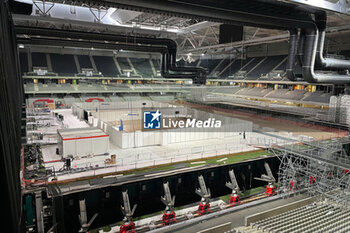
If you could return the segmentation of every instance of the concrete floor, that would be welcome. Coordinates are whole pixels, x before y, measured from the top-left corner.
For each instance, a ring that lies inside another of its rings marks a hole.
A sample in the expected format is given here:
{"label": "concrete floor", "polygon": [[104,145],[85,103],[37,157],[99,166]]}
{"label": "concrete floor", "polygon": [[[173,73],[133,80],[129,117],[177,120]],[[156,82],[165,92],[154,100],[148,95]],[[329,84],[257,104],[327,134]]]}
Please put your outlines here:
{"label": "concrete floor", "polygon": [[[266,147],[270,144],[282,144],[291,143],[291,139],[296,139],[293,135],[287,132],[273,132],[269,135],[255,132],[246,132],[246,140],[238,132],[236,136],[226,138],[210,139],[178,143],[161,146],[151,146],[136,148],[122,149],[111,143],[109,150],[110,155],[116,154],[116,165],[106,165],[105,162],[110,156],[103,155],[72,160],[72,168],[90,168],[91,170],[77,173],[71,173],[58,175],[58,180],[64,180],[87,176],[92,176],[107,173],[116,172],[145,167],[184,161],[203,158],[213,157],[213,156],[250,151]],[[64,163],[60,161],[61,156],[55,154],[57,145],[48,145],[42,147],[43,155],[47,167],[54,167],[57,172],[63,167]],[[72,113],[71,109],[54,110],[63,115],[65,127],[69,128],[88,127],[89,125],[85,121],[80,121]],[[57,126],[55,126],[53,131],[57,130]],[[49,132],[53,129],[47,129]],[[98,169],[91,169],[92,168],[100,168]]]}
{"label": "concrete floor", "polygon": [[64,119],[63,122],[65,126],[65,127],[70,128],[80,128],[89,127],[89,125],[84,121],[80,121],[77,117],[72,114],[72,110],[70,109],[58,109],[51,111],[54,113],[56,112],[63,115]]}
{"label": "concrete floor", "polygon": [[[89,171],[76,173],[62,174],[58,176],[58,180],[63,180],[86,176],[92,176],[107,173],[126,171],[132,169],[184,161],[203,158],[213,157],[213,156],[250,151],[267,147],[271,144],[283,144],[292,143],[292,139],[297,139],[302,135],[300,131],[294,137],[294,133],[282,131],[285,127],[281,128],[272,122],[268,122],[270,127],[264,127],[262,133],[256,132],[246,132],[246,139],[237,133],[237,135],[229,138],[210,139],[178,143],[162,146],[151,146],[136,148],[122,149],[110,142],[109,155],[103,155],[86,158],[76,159],[72,161],[72,168],[89,168]],[[55,154],[57,145],[48,145],[42,147],[43,155],[47,167],[54,167],[56,171],[60,170],[65,163],[59,161],[61,156]],[[54,110],[64,116],[64,127],[73,128],[90,127],[85,121],[80,121],[77,117],[73,115],[71,109]],[[115,153],[117,160],[116,165],[106,165],[105,160]],[[58,126],[56,125],[51,128],[41,129],[51,133],[57,131]],[[255,122],[254,124],[260,123],[264,120],[259,119],[257,123],[255,119],[248,119]],[[269,132],[269,134],[264,134],[264,132]],[[258,128],[262,129],[260,124]],[[290,129],[295,126],[289,126]],[[267,126],[265,123],[261,125]],[[321,134],[321,131],[317,133]]]}
{"label": "concrete floor", "polygon": [[[337,131],[335,130],[327,132],[320,127],[306,127],[302,125],[299,125],[294,122],[281,120],[281,121],[277,118],[273,118],[269,119],[259,118],[259,114],[255,117],[251,116],[254,114],[246,113],[234,110],[230,110],[226,111],[225,109],[219,111],[210,109],[205,107],[196,106],[199,110],[214,112],[214,113],[232,117],[240,119],[252,121],[254,128],[262,131],[277,132],[288,132],[293,133],[294,137],[305,136],[311,137],[318,140],[328,139],[337,137],[341,136],[342,137],[345,133],[341,130]],[[187,106],[191,104],[181,104]]]}

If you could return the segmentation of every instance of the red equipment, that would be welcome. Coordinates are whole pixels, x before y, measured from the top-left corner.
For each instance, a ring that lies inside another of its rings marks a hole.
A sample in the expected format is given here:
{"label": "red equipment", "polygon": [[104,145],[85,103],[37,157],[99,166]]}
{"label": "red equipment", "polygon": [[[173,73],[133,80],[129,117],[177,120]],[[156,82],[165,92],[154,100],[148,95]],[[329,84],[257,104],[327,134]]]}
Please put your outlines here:
{"label": "red equipment", "polygon": [[265,195],[267,196],[271,196],[276,194],[276,190],[275,192],[276,187],[272,184],[268,184],[266,187]]}
{"label": "red equipment", "polygon": [[296,190],[295,189],[295,182],[292,180],[290,180],[289,185],[288,187],[290,191]]}
{"label": "red equipment", "polygon": [[236,192],[235,194],[231,194],[229,202],[229,204],[233,204],[234,205],[239,203],[240,201],[240,197]]}
{"label": "red equipment", "polygon": [[316,181],[316,177],[314,177],[310,175],[309,184],[315,183]]}
{"label": "red equipment", "polygon": [[136,233],[134,229],[135,229],[135,223],[133,222],[129,222],[129,224],[126,224],[124,221],[123,223],[120,227],[120,231],[118,232],[123,233]]}
{"label": "red equipment", "polygon": [[176,215],[174,211],[173,211],[169,213],[164,212],[163,216],[162,217],[162,222],[164,226],[167,225],[172,224],[177,222],[175,218]]}
{"label": "red equipment", "polygon": [[205,203],[200,202],[197,212],[200,216],[201,215],[205,214],[212,211],[210,209],[210,204],[209,202]]}

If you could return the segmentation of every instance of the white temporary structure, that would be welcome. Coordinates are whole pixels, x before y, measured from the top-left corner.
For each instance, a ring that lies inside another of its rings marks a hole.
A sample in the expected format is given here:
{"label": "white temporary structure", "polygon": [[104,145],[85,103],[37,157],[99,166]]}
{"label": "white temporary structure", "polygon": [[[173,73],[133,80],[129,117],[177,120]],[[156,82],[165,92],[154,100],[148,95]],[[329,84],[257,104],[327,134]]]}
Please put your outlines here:
{"label": "white temporary structure", "polygon": [[95,127],[91,127],[87,128],[81,128],[59,129],[58,132],[58,145],[59,151],[63,158],[66,158],[71,155],[74,157],[90,156],[102,154],[107,153],[109,148],[109,135],[102,131],[102,130]]}

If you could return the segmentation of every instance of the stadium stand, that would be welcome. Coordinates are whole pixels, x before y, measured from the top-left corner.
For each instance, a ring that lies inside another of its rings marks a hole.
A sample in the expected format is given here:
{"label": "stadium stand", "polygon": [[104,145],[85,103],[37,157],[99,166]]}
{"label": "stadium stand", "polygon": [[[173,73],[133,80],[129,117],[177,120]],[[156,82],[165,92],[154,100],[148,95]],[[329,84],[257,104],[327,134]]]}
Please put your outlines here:
{"label": "stadium stand", "polygon": [[313,93],[312,93],[306,97],[302,99],[303,101],[320,102],[325,103],[329,103],[331,95],[331,93],[326,93],[321,91],[317,91]]}
{"label": "stadium stand", "polygon": [[263,97],[267,95],[274,90],[270,88],[243,88],[237,92],[236,91],[236,95],[240,95],[256,97]]}
{"label": "stadium stand", "polygon": [[127,58],[123,57],[117,57],[117,61],[122,71],[127,70],[132,70],[128,61]]}
{"label": "stadium stand", "polygon": [[103,75],[109,77],[110,75],[110,77],[119,75],[118,69],[117,68],[114,62],[112,57],[102,56],[93,56],[94,61],[98,70],[98,71],[102,72]]}
{"label": "stadium stand", "polygon": [[212,74],[217,73],[219,77],[221,71],[229,65],[231,61],[230,59],[222,59],[218,64],[218,65],[214,67],[210,74]]}
{"label": "stadium stand", "polygon": [[160,70],[160,60],[158,59],[152,59],[152,61],[153,65],[157,72],[158,71]]}
{"label": "stadium stand", "polygon": [[28,63],[28,59],[27,55],[28,57],[27,53],[19,53],[19,57],[20,65],[21,72],[22,74],[28,72],[29,70]]}
{"label": "stadium stand", "polygon": [[170,95],[151,95],[149,96],[151,100],[156,101],[160,101],[169,102],[174,100],[174,96]]}
{"label": "stadium stand", "polygon": [[149,62],[149,59],[146,59],[130,58],[130,60],[132,63],[137,73],[141,75],[143,77],[153,77],[154,75],[151,66]]}
{"label": "stadium stand", "polygon": [[297,100],[301,100],[304,96],[306,92],[305,90],[294,90],[292,91],[288,91],[283,97],[282,95],[282,99]]}
{"label": "stadium stand", "polygon": [[288,92],[290,91],[287,89],[276,89],[278,90],[274,90],[266,95],[265,97],[270,98],[283,99],[284,95]]}
{"label": "stadium stand", "polygon": [[81,102],[80,101],[82,100],[77,101],[78,99],[79,98],[76,98],[72,96],[66,96],[62,99],[64,99],[64,104],[69,107],[70,106],[75,102]]}
{"label": "stadium stand", "polygon": [[247,71],[247,75],[246,76],[248,76],[248,74],[254,70],[261,62],[263,62],[264,59],[266,59],[266,57],[257,57],[253,58],[248,64],[247,62],[247,65],[240,70],[245,71]]}
{"label": "stadium stand", "polygon": [[247,59],[240,59],[236,60],[228,67],[221,73],[220,77],[223,78],[233,78],[235,74],[251,60],[251,58]]}
{"label": "stadium stand", "polygon": [[255,69],[250,71],[247,75],[247,78],[245,79],[253,80],[259,78],[262,74],[266,74],[272,71],[275,67],[279,65],[285,57],[286,56],[270,56],[272,57],[268,57],[261,62]]}
{"label": "stadium stand", "polygon": [[105,97],[101,96],[97,96],[91,95],[93,96],[82,96],[81,98],[83,102],[105,102]]}
{"label": "stadium stand", "polygon": [[[177,61],[177,65],[194,66],[199,65],[207,69],[212,76],[222,79],[247,80],[261,80],[280,81],[285,79],[285,71],[286,55],[281,56],[259,57],[255,57],[244,59],[214,59],[200,58],[192,62],[181,59]],[[39,80],[39,84],[33,84],[33,80],[29,79],[25,79],[25,90],[29,93],[42,92],[47,94],[64,92],[71,93],[108,93],[119,92],[123,90],[132,92],[145,90],[158,92],[166,89],[180,92],[185,91],[189,91],[188,87],[180,85],[159,85],[155,83],[148,83],[144,82],[143,85],[139,85],[137,80],[124,81],[124,84],[106,83],[104,81],[91,79],[86,80],[80,79],[74,82],[69,80],[62,84],[57,84],[58,81],[46,79]],[[111,77],[126,77],[122,70],[131,71],[131,77],[150,78],[159,76],[160,59],[133,58],[117,57],[116,61],[122,73],[119,72],[117,65],[112,57],[108,56],[92,56],[93,60],[96,66],[98,72],[103,71],[102,75],[98,73],[93,73],[88,76],[96,77],[100,76]],[[241,96],[265,98],[275,98],[283,100],[288,100],[321,103],[329,103],[331,94],[324,91],[317,91],[312,93],[302,90],[282,89],[273,90],[271,86],[251,88],[253,87],[230,87],[207,86],[207,92],[226,94]],[[53,72],[49,72],[43,75],[62,76],[72,76],[85,77],[89,75],[82,73],[78,73],[77,67],[74,60],[74,55],[50,54]],[[38,67],[47,68],[47,54],[33,52],[31,55],[33,59],[33,66]],[[93,65],[88,55],[76,55],[81,69],[93,69]],[[20,53],[21,72],[30,75],[38,75],[29,70],[27,53]],[[171,98],[154,95],[149,98],[154,99],[167,101]],[[115,97],[111,96],[111,100],[115,99],[121,100],[120,96]],[[132,95],[131,100],[141,99]],[[300,67],[297,67],[296,73],[301,72]],[[152,65],[157,73],[155,75]],[[109,101],[108,97],[104,100]],[[73,102],[68,99],[67,102]],[[136,73],[132,71],[136,69]]]}
{"label": "stadium stand", "polygon": [[73,55],[67,54],[50,54],[51,61],[53,72],[54,72],[61,76],[71,76],[77,73],[78,73],[75,63]]}
{"label": "stadium stand", "polygon": [[45,54],[44,53],[40,53],[35,52],[31,53],[32,59],[33,68],[34,67],[47,67],[47,63]]}
{"label": "stadium stand", "polygon": [[220,59],[201,59],[200,63],[200,67],[201,66],[207,69],[208,70],[208,74],[210,74],[213,70],[219,63],[222,60]]}
{"label": "stadium stand", "polygon": [[145,100],[149,99],[147,100],[152,100],[148,97],[142,96],[136,94],[134,95],[123,95],[123,97],[125,100],[126,101],[134,101]]}
{"label": "stadium stand", "polygon": [[28,83],[24,84],[24,87],[27,92],[34,92],[36,90],[34,84],[32,83]]}
{"label": "stadium stand", "polygon": [[93,67],[90,60],[89,56],[85,55],[77,55],[78,60],[81,68],[90,68],[92,69]]}
{"label": "stadium stand", "polygon": [[113,102],[124,102],[125,101],[123,97],[119,96],[112,95],[110,96],[109,97],[112,103]]}
{"label": "stadium stand", "polygon": [[243,227],[237,227],[229,232],[236,232],[243,233],[254,232],[258,233],[263,232],[348,232],[350,229],[349,220],[350,222],[350,214],[346,210],[346,209],[331,203],[321,202],[317,203],[314,203],[276,215],[264,219],[253,223],[249,226]]}
{"label": "stadium stand", "polygon": [[[285,65],[285,60],[286,56],[272,56],[270,57],[259,57],[243,59],[199,59],[193,62],[189,62],[182,59],[176,62],[178,66],[200,66],[207,69],[210,78],[219,78],[223,79],[228,78],[252,80],[277,80],[281,79]],[[155,77],[158,75],[154,73],[149,59],[139,58],[135,58],[117,57],[116,59],[122,72],[120,73],[112,57],[104,56],[92,56],[98,72],[102,72],[103,76],[109,77],[110,76],[126,76],[124,70],[131,71],[130,75],[134,77],[140,76],[145,77]],[[80,73],[78,74],[73,55],[61,54],[50,54],[53,71],[60,76],[65,76],[74,75],[82,77],[87,75]],[[46,54],[42,53],[32,53],[33,63],[33,67],[47,67]],[[93,69],[93,66],[88,55],[77,55],[78,61],[81,69]],[[27,53],[21,53],[20,58],[22,73],[27,73],[31,75],[28,65]],[[152,63],[156,72],[159,73],[160,67],[160,59],[152,59]],[[90,76],[101,76],[97,72]],[[137,74],[133,73],[133,68],[136,70]],[[269,72],[276,72],[271,74]]]}

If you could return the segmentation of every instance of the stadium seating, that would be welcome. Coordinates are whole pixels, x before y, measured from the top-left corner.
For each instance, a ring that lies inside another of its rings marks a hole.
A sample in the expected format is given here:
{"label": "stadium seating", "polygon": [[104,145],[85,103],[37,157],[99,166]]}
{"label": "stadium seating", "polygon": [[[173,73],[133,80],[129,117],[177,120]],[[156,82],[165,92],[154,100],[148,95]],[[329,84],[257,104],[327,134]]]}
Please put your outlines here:
{"label": "stadium seating", "polygon": [[111,95],[110,97],[109,95],[109,99],[113,102],[124,102],[125,101],[124,98],[123,98],[120,96]]}
{"label": "stadium seating", "polygon": [[94,61],[98,70],[99,71],[105,76],[115,76],[119,75],[118,69],[117,68],[114,62],[112,57],[100,56],[93,56]]}
{"label": "stadium seating", "polygon": [[[269,57],[258,57],[243,59],[216,59],[200,58],[191,62],[181,59],[176,62],[177,66],[200,66],[207,69],[209,78],[231,79],[264,80],[279,79],[274,76],[266,75],[277,70],[285,70],[285,60],[286,56],[271,56]],[[100,71],[102,76],[124,77],[126,76],[125,70],[131,71],[130,77],[155,77],[159,75],[160,67],[160,59],[154,59],[150,60],[145,58],[137,58],[115,57],[120,69],[120,73],[112,57],[108,56],[92,56],[98,72],[93,75],[95,77],[99,76]],[[50,54],[53,72],[61,76],[72,76],[83,77],[87,75],[78,73],[73,54]],[[31,55],[33,60],[33,67],[48,67],[46,54],[33,52]],[[81,69],[93,69],[89,55],[76,55]],[[27,53],[20,53],[21,72],[30,75],[38,75],[29,71]],[[152,69],[151,61],[156,72]],[[135,69],[136,73],[132,70]]]}
{"label": "stadium seating", "polygon": [[121,70],[123,71],[124,70],[130,70],[133,68],[131,68],[129,63],[127,59],[128,58],[122,57],[117,57],[117,60]]}
{"label": "stadium seating", "polygon": [[285,57],[286,56],[273,56],[265,58],[257,67],[256,67],[247,74],[247,78],[245,79],[254,80],[260,77],[262,73],[263,74],[266,74],[270,72],[277,66],[282,62]]}
{"label": "stadium seating", "polygon": [[25,73],[29,71],[28,64],[28,59],[27,55],[28,57],[27,53],[19,53],[19,57],[20,65],[21,73]]}
{"label": "stadium seating", "polygon": [[89,56],[85,55],[79,55],[77,56],[79,64],[81,68],[88,68],[92,69],[93,67],[90,60]]}
{"label": "stadium seating", "polygon": [[236,95],[240,95],[256,97],[263,97],[267,95],[274,90],[270,89],[269,87],[268,89],[260,88],[242,88],[240,91],[236,92]]}
{"label": "stadium seating", "polygon": [[149,59],[142,59],[134,58],[130,58],[130,60],[132,63],[138,74],[139,74],[143,77],[153,77],[154,75],[150,64]]}
{"label": "stadium seating", "polygon": [[70,106],[74,103],[76,102],[79,102],[81,101],[79,98],[79,101],[78,100],[78,99],[74,97],[72,96],[65,96],[64,99],[64,104],[69,107]]}
{"label": "stadium seating", "polygon": [[[187,60],[181,59],[177,62],[177,66],[200,66],[208,69],[209,78],[242,80],[275,81],[288,80],[285,76],[286,55],[279,56],[255,57],[243,59],[213,59],[201,57],[191,62]],[[170,85],[147,84],[139,85],[136,80],[129,81],[128,85],[118,83],[117,86],[114,80],[111,84],[102,84],[101,80],[90,80],[81,79],[77,81],[77,84],[70,84],[70,81],[64,84],[56,84],[56,81],[52,83],[48,78],[43,81],[39,79],[39,84],[33,84],[31,79],[25,79],[25,90],[29,93],[41,92],[45,94],[48,93],[89,93],[94,94],[99,93],[128,92],[150,92],[148,91],[161,92],[168,90],[174,92],[178,92],[191,91],[187,85]],[[80,68],[91,70],[89,75],[93,77],[126,77],[125,70],[131,71],[130,77],[151,78],[159,76],[160,64],[160,59],[115,57],[109,56],[100,56],[76,55]],[[324,103],[328,103],[332,94],[319,91],[312,93],[301,90],[278,89],[274,90],[271,85],[264,88],[238,87],[208,86],[206,90],[208,92],[241,96],[312,102]],[[49,54],[32,52],[31,55],[33,67],[45,70],[52,66],[52,72],[48,71],[43,76],[67,76],[86,77],[87,75],[83,73],[78,73],[76,62],[73,54]],[[20,61],[21,71],[27,75],[37,76],[37,73],[28,69],[28,53],[20,53]],[[151,99],[170,100],[169,96],[161,96],[155,95],[150,97]],[[105,101],[123,98],[111,95],[110,99],[106,97]],[[300,66],[296,67],[296,74],[301,72]],[[130,100],[137,100],[138,97],[132,96]],[[95,72],[93,62],[96,64],[97,73]],[[71,102],[74,98],[72,99],[68,98],[66,102]],[[47,63],[51,60],[51,65]]]}
{"label": "stadium seating", "polygon": [[32,61],[33,68],[34,67],[47,67],[47,63],[46,56],[44,53],[40,53],[35,52],[31,53]]}
{"label": "stadium seating", "polygon": [[74,76],[74,74],[78,73],[75,63],[73,55],[67,54],[62,54],[64,55],[58,54],[50,54],[51,61],[52,67],[53,72],[54,72],[61,76]]}
{"label": "stadium seating", "polygon": [[170,95],[150,95],[149,98],[150,96],[151,100],[155,101],[159,101],[170,102],[174,100],[174,96]]}
{"label": "stadium seating", "polygon": [[270,98],[283,99],[285,94],[290,90],[286,89],[276,89],[278,90],[274,90],[266,95],[265,97]]}
{"label": "stadium seating", "polygon": [[200,64],[200,66],[206,68],[208,72],[208,74],[211,74],[214,68],[218,65],[221,60],[222,59],[201,59]]}
{"label": "stadium seating", "polygon": [[[223,78],[235,78],[235,74],[237,74],[237,72],[249,62],[250,62],[251,58],[247,59],[240,59],[236,60],[228,67],[221,73],[220,77]],[[238,74],[237,76],[239,76]]]}
{"label": "stadium seating", "polygon": [[237,232],[241,233],[256,232],[256,233],[263,232],[348,232],[350,229],[349,223],[350,215],[345,209],[332,203],[318,202],[304,206],[285,212],[280,213],[280,214],[265,218],[259,221],[253,223],[248,226],[234,228],[234,229],[229,232]]}
{"label": "stadium seating", "polygon": [[325,103],[329,103],[331,95],[331,93],[325,93],[321,91],[317,91],[308,96],[302,99],[303,101],[320,102]]}

